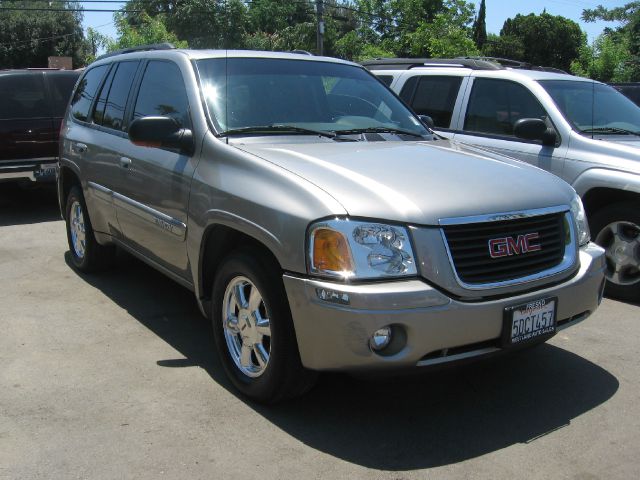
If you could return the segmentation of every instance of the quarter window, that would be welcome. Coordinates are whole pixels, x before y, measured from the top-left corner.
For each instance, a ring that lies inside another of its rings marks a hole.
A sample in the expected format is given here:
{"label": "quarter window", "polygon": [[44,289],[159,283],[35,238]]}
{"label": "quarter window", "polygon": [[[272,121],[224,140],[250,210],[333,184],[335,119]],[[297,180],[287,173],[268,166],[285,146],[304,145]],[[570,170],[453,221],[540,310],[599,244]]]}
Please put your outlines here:
{"label": "quarter window", "polygon": [[147,66],[140,87],[134,110],[135,119],[146,116],[167,116],[175,119],[182,127],[191,128],[188,100],[186,90],[180,70],[174,63],[163,61],[150,61]]}
{"label": "quarter window", "polygon": [[78,85],[71,103],[71,108],[72,114],[77,120],[86,121],[89,115],[89,111],[93,102],[102,79],[107,68],[107,65],[102,65],[91,69],[86,73]]}
{"label": "quarter window", "polygon": [[514,136],[513,127],[517,120],[525,118],[536,118],[545,119],[547,115],[545,111],[532,94],[523,86],[510,81],[491,79],[475,79],[469,102],[464,125],[464,129],[468,131],[491,134],[502,136]]}

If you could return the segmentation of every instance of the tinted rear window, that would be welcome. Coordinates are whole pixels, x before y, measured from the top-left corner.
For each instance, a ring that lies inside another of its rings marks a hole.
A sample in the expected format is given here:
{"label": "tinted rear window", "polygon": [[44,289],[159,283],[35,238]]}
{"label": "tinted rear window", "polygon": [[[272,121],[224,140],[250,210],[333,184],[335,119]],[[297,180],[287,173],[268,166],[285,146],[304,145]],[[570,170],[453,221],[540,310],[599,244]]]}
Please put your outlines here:
{"label": "tinted rear window", "polygon": [[77,120],[86,121],[88,117],[90,108],[96,95],[96,93],[108,65],[102,65],[91,69],[87,72],[80,82],[75,92],[71,105],[72,114]]}
{"label": "tinted rear window", "polygon": [[31,118],[51,117],[51,109],[49,103],[46,98],[42,73],[22,74],[11,74],[0,75],[0,119]]}
{"label": "tinted rear window", "polygon": [[65,111],[71,97],[74,85],[77,81],[79,76],[77,73],[65,72],[66,73],[54,74],[48,74],[47,77],[52,98],[53,114],[54,117],[60,117],[64,116]]}
{"label": "tinted rear window", "polygon": [[413,99],[411,105],[414,111],[418,114],[431,116],[436,126],[443,128],[449,128],[455,103],[461,83],[463,77],[431,76],[425,76],[420,79]]}

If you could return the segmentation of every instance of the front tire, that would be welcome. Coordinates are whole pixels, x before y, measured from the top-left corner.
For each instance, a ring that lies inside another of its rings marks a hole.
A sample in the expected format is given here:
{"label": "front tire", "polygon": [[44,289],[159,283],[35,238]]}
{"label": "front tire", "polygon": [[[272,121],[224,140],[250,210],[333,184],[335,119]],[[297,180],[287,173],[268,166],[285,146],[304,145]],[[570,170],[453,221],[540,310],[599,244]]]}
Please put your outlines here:
{"label": "front tire", "polygon": [[590,228],[594,242],[606,249],[606,254],[607,272],[606,270],[607,282],[605,293],[610,297],[626,301],[636,302],[640,300],[640,212],[636,203],[630,202],[622,202],[608,206],[596,211],[590,219]]}
{"label": "front tire", "polygon": [[66,228],[69,247],[71,255],[71,260],[75,268],[86,273],[98,271],[107,268],[112,264],[115,253],[115,247],[99,245],[95,238],[82,192],[79,186],[75,185],[71,188],[67,198],[65,213]]}
{"label": "front tire", "polygon": [[253,400],[263,403],[274,403],[284,399],[301,395],[313,386],[316,375],[302,367],[292,320],[279,268],[274,262],[250,252],[240,251],[230,255],[217,270],[212,292],[212,318],[215,341],[219,356],[226,373],[236,388]]}

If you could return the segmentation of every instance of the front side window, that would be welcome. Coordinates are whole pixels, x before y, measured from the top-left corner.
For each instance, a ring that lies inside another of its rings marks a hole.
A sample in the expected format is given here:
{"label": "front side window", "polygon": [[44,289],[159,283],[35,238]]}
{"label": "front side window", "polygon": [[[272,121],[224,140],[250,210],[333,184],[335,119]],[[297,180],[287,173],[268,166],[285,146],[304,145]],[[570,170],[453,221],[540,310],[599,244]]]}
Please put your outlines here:
{"label": "front side window", "polygon": [[595,134],[609,135],[622,134],[640,134],[640,107],[612,87],[602,84],[592,82],[569,80],[538,81],[549,94],[558,108],[575,129],[582,133],[590,135]]}
{"label": "front side window", "polygon": [[464,131],[475,132],[503,136],[515,137],[513,128],[516,121],[525,118],[534,118],[545,119],[547,115],[544,109],[530,91],[523,86],[514,82],[494,79],[476,78],[474,82],[465,118]]}
{"label": "front side window", "polygon": [[73,117],[82,121],[87,121],[90,109],[108,65],[101,65],[88,70],[77,86],[75,93],[70,106]]}
{"label": "front side window", "polygon": [[175,119],[182,128],[191,128],[188,99],[182,75],[177,65],[171,62],[163,61],[150,61],[145,70],[134,109],[134,118],[149,116],[166,116]]}
{"label": "front side window", "polygon": [[42,74],[9,74],[0,76],[0,119],[36,118],[51,117],[51,111],[49,103],[45,96],[44,85]]}
{"label": "front side window", "polygon": [[418,136],[430,134],[419,121],[386,87],[363,69],[349,65],[318,61],[260,58],[199,59],[197,66],[205,99],[213,122],[221,133],[231,130],[259,127],[290,126],[295,128],[326,132],[350,132],[366,130],[402,130]]}

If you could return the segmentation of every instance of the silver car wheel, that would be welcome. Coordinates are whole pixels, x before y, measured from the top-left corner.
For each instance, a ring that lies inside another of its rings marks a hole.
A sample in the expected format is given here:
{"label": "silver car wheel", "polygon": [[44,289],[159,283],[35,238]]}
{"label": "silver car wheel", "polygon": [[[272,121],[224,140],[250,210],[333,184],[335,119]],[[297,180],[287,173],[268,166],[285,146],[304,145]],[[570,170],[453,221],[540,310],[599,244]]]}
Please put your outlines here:
{"label": "silver car wheel", "polygon": [[69,226],[73,248],[76,256],[81,259],[84,258],[86,247],[86,234],[84,218],[82,207],[78,200],[74,200],[71,206],[70,211]]}
{"label": "silver car wheel", "polygon": [[640,282],[640,226],[632,222],[626,221],[615,221],[604,227],[598,234],[595,240],[597,244],[605,248],[607,268],[606,275],[608,280],[617,285],[631,285]]}
{"label": "silver car wheel", "polygon": [[259,290],[248,278],[240,276],[232,279],[227,285],[223,299],[222,312],[223,331],[229,353],[236,366],[241,372],[249,377],[255,378],[261,376],[267,368],[270,356],[271,346],[271,334],[270,323],[263,298]]}

